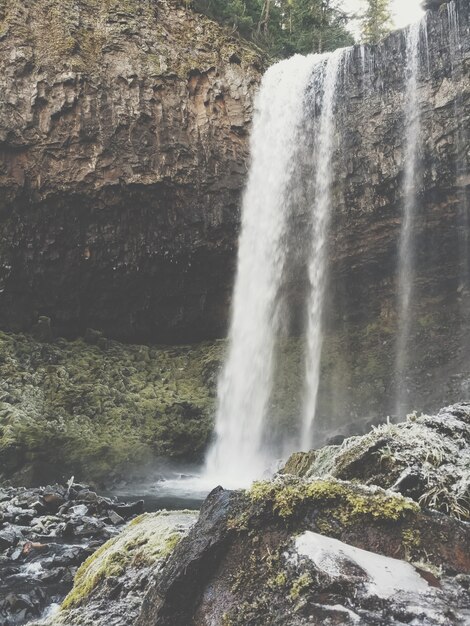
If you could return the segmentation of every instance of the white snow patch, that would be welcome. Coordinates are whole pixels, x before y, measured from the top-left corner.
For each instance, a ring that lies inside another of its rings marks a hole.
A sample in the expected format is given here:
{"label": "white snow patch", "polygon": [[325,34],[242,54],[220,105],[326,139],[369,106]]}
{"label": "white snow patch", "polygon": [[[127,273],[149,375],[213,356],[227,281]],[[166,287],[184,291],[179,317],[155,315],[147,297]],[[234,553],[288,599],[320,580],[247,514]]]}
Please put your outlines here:
{"label": "white snow patch", "polygon": [[364,571],[368,579],[366,586],[370,593],[381,598],[388,598],[399,592],[409,592],[415,594],[423,593],[429,591],[429,585],[416,571],[410,564],[404,561],[380,555],[348,545],[338,540],[323,536],[308,530],[296,538],[295,545],[297,553],[309,558],[322,570],[334,578],[345,574],[344,564],[349,561]]}

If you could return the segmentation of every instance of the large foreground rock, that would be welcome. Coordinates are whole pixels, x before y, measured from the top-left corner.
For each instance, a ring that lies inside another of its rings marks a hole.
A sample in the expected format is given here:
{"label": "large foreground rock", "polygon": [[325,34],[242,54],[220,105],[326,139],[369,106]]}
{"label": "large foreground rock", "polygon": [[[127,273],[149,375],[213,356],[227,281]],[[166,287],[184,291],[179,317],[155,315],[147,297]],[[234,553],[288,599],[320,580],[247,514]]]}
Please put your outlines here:
{"label": "large foreground rock", "polygon": [[[140,626],[235,626],[333,624],[453,626],[467,624],[470,617],[470,524],[457,518],[464,515],[463,507],[446,506],[447,515],[434,509],[443,502],[420,497],[413,500],[395,491],[382,489],[373,482],[382,482],[382,473],[368,472],[366,487],[356,480],[347,481],[328,476],[317,466],[317,476],[279,475],[272,480],[255,483],[249,491],[225,491],[219,486],[207,497],[196,524],[192,518],[182,534],[187,533],[172,550],[161,550],[168,537],[167,518],[144,517],[146,537],[149,533],[159,545],[154,562],[145,559],[144,582],[139,584],[140,548],[132,548],[133,526],[87,562],[77,576],[75,586],[51,624],[69,626],[92,623],[104,626],[109,618],[114,626],[133,624]],[[423,449],[427,448],[428,459],[445,473],[453,469],[454,483],[446,485],[449,490],[468,479],[468,463],[462,463],[450,448],[456,440],[462,440],[461,455],[467,452],[470,408],[457,405],[428,420],[429,431],[420,423]],[[347,441],[343,449],[316,452],[344,465],[344,450],[369,449],[372,435]],[[401,450],[409,424],[404,424],[389,433],[389,450]],[[427,473],[426,458],[418,451],[408,462],[417,470]],[[306,456],[291,459],[290,470],[305,466]],[[432,434],[438,430],[442,444],[438,445]],[[417,445],[411,432],[410,445]]]}

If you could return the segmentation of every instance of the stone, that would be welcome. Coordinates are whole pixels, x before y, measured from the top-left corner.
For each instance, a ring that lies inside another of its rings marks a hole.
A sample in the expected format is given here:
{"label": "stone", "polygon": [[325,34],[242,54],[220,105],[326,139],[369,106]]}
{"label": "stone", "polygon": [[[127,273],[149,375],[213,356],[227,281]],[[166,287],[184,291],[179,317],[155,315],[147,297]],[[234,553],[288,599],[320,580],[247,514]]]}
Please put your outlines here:
{"label": "stone", "polygon": [[67,512],[74,516],[81,517],[82,517],[86,516],[88,512],[88,508],[86,505],[83,504],[70,507]]}
{"label": "stone", "polygon": [[97,345],[102,338],[103,340],[103,337],[102,332],[88,328],[85,333],[84,337],[84,341],[89,344],[93,345]]}
{"label": "stone", "polygon": [[17,543],[22,536],[22,533],[15,527],[11,525],[7,525],[7,526],[0,530],[0,550],[4,550],[13,546]]}
{"label": "stone", "polygon": [[49,491],[44,494],[42,498],[47,510],[53,513],[57,512],[62,505],[63,505],[65,501],[65,497],[63,494],[53,491]]}
{"label": "stone", "polygon": [[[118,503],[112,498],[103,498],[83,485],[78,485],[69,480],[67,489],[60,485],[51,485],[44,488],[8,488],[1,491],[0,512],[6,512],[9,519],[27,519],[32,510],[37,515],[36,509],[47,513],[46,502],[42,503],[44,496],[59,497],[66,499],[54,516],[40,514],[23,527],[12,523],[4,523],[0,530],[0,624],[20,626],[42,615],[48,606],[61,600],[70,590],[79,566],[109,539],[116,536],[118,531],[107,515],[109,507]],[[110,510],[115,522],[124,523],[123,519]],[[49,506],[57,506],[55,501],[47,498]],[[88,504],[83,504],[81,497],[88,497]]]}
{"label": "stone", "polygon": [[51,326],[51,319],[45,316],[41,316],[31,330],[33,336],[40,341],[49,342],[53,340],[53,334]]}
{"label": "stone", "polygon": [[122,517],[117,513],[113,510],[108,510],[107,515],[111,523],[116,526],[124,523],[124,518]]}
{"label": "stone", "polygon": [[123,505],[124,504],[113,505],[112,510],[122,517],[126,519],[135,515],[138,515],[144,512],[144,501],[140,500],[134,503]]}

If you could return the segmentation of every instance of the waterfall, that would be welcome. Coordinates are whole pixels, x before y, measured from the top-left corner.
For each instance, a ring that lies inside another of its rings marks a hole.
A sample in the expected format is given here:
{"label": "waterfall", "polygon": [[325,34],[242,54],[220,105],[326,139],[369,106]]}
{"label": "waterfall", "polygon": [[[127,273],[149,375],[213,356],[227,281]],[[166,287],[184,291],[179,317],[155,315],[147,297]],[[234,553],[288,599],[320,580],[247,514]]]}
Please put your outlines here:
{"label": "waterfall", "polygon": [[307,323],[306,386],[300,447],[307,450],[311,448],[319,382],[322,345],[323,338],[322,325],[323,305],[326,285],[327,263],[327,240],[331,209],[331,184],[333,171],[332,162],[334,139],[334,106],[339,67],[345,50],[337,50],[328,57],[323,82],[323,94],[322,109],[314,146],[316,167],[315,180],[315,194],[313,206],[311,248],[308,270],[310,292],[308,300]]}
{"label": "waterfall", "polygon": [[420,118],[418,96],[419,47],[421,27],[420,22],[409,27],[406,32],[406,65],[405,72],[406,82],[404,135],[406,144],[404,163],[403,205],[402,222],[398,248],[398,325],[395,368],[396,391],[395,408],[396,414],[402,417],[407,408],[405,384],[407,371],[408,357],[408,346],[412,322],[411,308],[413,293],[415,254],[415,218],[417,189],[419,181],[418,160],[420,137]]}
{"label": "waterfall", "polygon": [[239,244],[237,276],[234,292],[228,354],[218,385],[218,406],[216,418],[215,443],[209,452],[206,465],[208,474],[222,476],[228,484],[245,484],[263,473],[272,461],[270,452],[266,446],[266,418],[273,380],[275,345],[280,323],[279,292],[288,250],[286,236],[290,204],[290,192],[289,183],[296,167],[296,149],[303,140],[301,131],[305,107],[304,101],[308,83],[317,60],[314,54],[306,57],[297,55],[271,67],[264,76],[257,102],[251,144],[252,161],[242,209],[242,227]]}
{"label": "waterfall", "polygon": [[[273,425],[268,418],[276,361],[276,349],[282,323],[282,280],[294,251],[289,251],[289,223],[295,210],[309,212],[311,225],[308,266],[309,292],[307,305],[308,347],[304,419],[299,428],[304,446],[310,439],[317,395],[322,336],[321,321],[326,279],[326,245],[330,208],[330,195],[334,125],[333,112],[337,79],[344,51],[337,51],[332,54],[297,56],[272,66],[264,76],[257,102],[251,144],[252,161],[242,209],[242,226],[227,359],[219,380],[215,440],[206,460],[206,474],[223,480],[225,485],[243,485],[262,475],[275,462],[279,449],[284,452],[296,449],[299,443],[283,433],[285,440],[274,446],[272,440]],[[319,120],[312,120],[311,109],[318,101],[322,103]]]}

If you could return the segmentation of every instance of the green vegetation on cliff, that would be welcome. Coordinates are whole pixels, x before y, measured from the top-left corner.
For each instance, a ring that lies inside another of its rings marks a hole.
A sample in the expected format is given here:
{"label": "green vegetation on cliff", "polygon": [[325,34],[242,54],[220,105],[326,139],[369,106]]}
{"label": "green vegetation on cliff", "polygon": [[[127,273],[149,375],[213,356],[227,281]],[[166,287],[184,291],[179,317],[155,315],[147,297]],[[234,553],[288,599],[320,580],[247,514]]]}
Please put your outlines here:
{"label": "green vegetation on cliff", "polygon": [[[241,65],[262,64],[261,51],[248,43],[232,36],[232,32],[204,16],[188,9],[188,3],[183,0],[148,0],[144,2],[137,0],[44,0],[0,0],[0,37],[9,36],[18,40],[20,45],[31,46],[35,53],[34,63],[42,69],[56,71],[60,68],[87,74],[101,73],[111,60],[109,53],[117,48],[140,65],[139,74],[150,77],[154,76],[187,79],[190,71],[205,71],[222,63],[229,63],[234,54]],[[35,16],[28,19],[28,12]]]}
{"label": "green vegetation on cliff", "polygon": [[75,474],[76,478],[100,481],[109,479],[126,469],[142,465],[158,456],[182,458],[194,460],[200,457],[211,434],[215,381],[224,346],[223,342],[205,343],[194,347],[160,348],[121,344],[101,338],[98,345],[90,345],[81,340],[70,342],[60,339],[52,343],[42,343],[29,336],[0,333],[0,475],[18,482],[30,483]]}
{"label": "green vegetation on cliff", "polygon": [[243,36],[253,41],[272,55],[278,57],[288,57],[296,53],[307,54],[313,52],[322,52],[352,44],[354,39],[346,27],[349,17],[337,0],[187,0],[188,5],[238,32]]}

